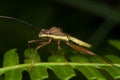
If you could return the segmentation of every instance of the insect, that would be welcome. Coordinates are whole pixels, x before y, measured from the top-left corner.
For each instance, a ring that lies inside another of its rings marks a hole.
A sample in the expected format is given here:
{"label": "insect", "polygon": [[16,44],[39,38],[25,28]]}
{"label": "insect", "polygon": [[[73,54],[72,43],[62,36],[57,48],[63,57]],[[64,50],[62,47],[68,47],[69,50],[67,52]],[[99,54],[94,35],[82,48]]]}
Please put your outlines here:
{"label": "insect", "polygon": [[[41,29],[41,30],[38,35],[38,37],[41,39],[36,40],[32,40],[28,41],[29,45],[30,43],[39,42],[39,46],[36,47],[34,56],[32,61],[32,65],[34,63],[34,59],[36,56],[38,49],[39,49],[44,46],[52,42],[53,41],[57,41],[58,49],[62,48],[60,47],[60,43],[61,41],[65,43],[65,44],[78,51],[84,54],[89,55],[95,55],[102,59],[105,63],[106,61],[106,60],[100,56],[95,54],[95,53],[85,48],[89,48],[92,46],[90,44],[76,38],[69,35],[70,34],[64,33],[60,28],[53,26],[55,27],[51,27],[50,29]],[[6,16],[0,16],[0,18],[4,18],[14,20],[25,24],[30,27],[32,27],[34,26],[30,24],[25,21],[15,18]]]}
{"label": "insect", "polygon": [[38,49],[52,42],[53,41],[57,41],[58,49],[62,48],[60,46],[60,42],[62,41],[72,48],[73,48],[78,51],[84,54],[90,55],[94,55],[96,54],[91,51],[83,47],[85,47],[90,48],[91,46],[91,45],[83,41],[71,36],[66,33],[64,33],[60,28],[54,27],[49,28],[51,29],[41,29],[41,30],[38,35],[38,37],[44,39],[48,41],[45,41],[41,42],[41,39],[37,40],[32,40],[28,41],[28,43],[39,42],[40,45],[36,47],[36,49],[35,56],[36,54]]}
{"label": "insect", "polygon": [[[52,42],[53,41],[57,41],[58,47],[59,50],[60,48],[60,42],[62,41],[72,48],[73,48],[78,51],[84,54],[91,55],[97,55],[91,51],[87,49],[85,49],[87,48],[90,48],[91,46],[91,45],[83,41],[71,36],[68,34],[63,32],[60,28],[56,27],[52,27],[49,29],[41,29],[41,30],[38,35],[38,36],[40,39],[38,40],[32,40],[28,41],[29,44],[35,42],[39,42],[40,45],[37,47],[36,46],[35,52],[36,50],[35,55],[36,55],[38,49]],[[31,27],[34,27],[32,25],[22,20],[16,18],[5,16],[0,16],[0,18],[4,18],[14,20],[25,24]],[[41,38],[44,39],[46,40],[43,40],[41,43]],[[46,41],[47,39],[47,43]],[[85,47],[87,47],[85,48],[84,47]],[[34,60],[33,61],[34,63]]]}
{"label": "insect", "polygon": [[[58,47],[59,50],[60,48],[60,42],[63,41],[64,42],[69,46],[81,52],[86,54],[95,55],[94,53],[84,48],[82,48],[85,47],[90,48],[91,46],[91,45],[85,42],[71,36],[63,32],[62,31],[61,29],[56,27],[53,27],[49,29],[41,29],[41,30],[38,35],[39,38],[44,38],[48,40],[47,42],[41,42],[41,40],[32,40],[28,41],[28,43],[39,42],[40,42],[40,45],[35,49],[37,50],[42,47],[48,44],[52,41],[57,41]],[[84,46],[82,47],[79,46]]]}

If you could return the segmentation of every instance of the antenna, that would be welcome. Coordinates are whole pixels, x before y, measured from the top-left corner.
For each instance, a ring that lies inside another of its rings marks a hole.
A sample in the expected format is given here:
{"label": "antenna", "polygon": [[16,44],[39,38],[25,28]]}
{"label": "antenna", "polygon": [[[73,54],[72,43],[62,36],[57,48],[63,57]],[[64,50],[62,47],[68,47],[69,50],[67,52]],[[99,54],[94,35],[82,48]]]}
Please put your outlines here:
{"label": "antenna", "polygon": [[10,19],[16,21],[23,23],[31,27],[32,27],[34,26],[29,23],[23,20],[18,19],[16,18],[5,16],[0,16],[0,18]]}

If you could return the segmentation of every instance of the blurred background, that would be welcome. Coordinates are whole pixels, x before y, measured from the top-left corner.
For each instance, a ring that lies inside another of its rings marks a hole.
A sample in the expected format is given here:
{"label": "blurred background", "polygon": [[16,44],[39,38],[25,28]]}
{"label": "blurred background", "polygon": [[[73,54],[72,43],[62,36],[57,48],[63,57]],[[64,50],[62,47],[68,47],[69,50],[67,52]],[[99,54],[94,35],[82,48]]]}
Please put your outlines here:
{"label": "blurred background", "polygon": [[95,49],[103,47],[104,45],[103,43],[109,39],[114,38],[119,38],[120,32],[119,34],[120,18],[120,1],[118,0],[71,0],[53,0],[35,1],[29,0],[24,1],[20,0],[15,0],[9,1],[5,0],[0,2],[0,16],[7,16],[17,18],[25,21],[34,26],[32,27],[17,21],[8,19],[0,18],[0,37],[1,35],[0,42],[0,52],[4,51],[13,47],[25,46],[28,40],[35,39],[39,38],[38,37],[38,34],[40,30],[40,29],[45,28],[49,29],[50,28],[53,26],[56,26],[61,28],[65,32],[80,39],[88,42],[92,44]]}
{"label": "blurred background", "polygon": [[38,39],[38,35],[39,31],[43,28],[47,28],[48,29],[54,26],[60,27],[65,32],[79,39],[83,40],[92,44],[93,45],[92,49],[95,51],[102,51],[102,49],[108,50],[106,45],[109,45],[108,42],[109,39],[118,39],[120,35],[120,31],[119,33],[120,27],[120,1],[118,0],[70,0],[54,0],[34,1],[27,1],[29,0],[24,1],[20,0],[21,1],[17,0],[9,1],[5,0],[0,2],[0,16],[7,16],[12,17],[23,20],[34,26],[32,27],[25,24],[14,20],[2,18],[0,18],[0,37],[1,35],[0,42],[0,54],[1,54],[5,51],[12,48],[25,49],[27,48],[27,42],[30,40],[34,39]]}
{"label": "blurred background", "polygon": [[92,49],[98,53],[102,51],[113,49],[113,46],[109,49],[106,48],[111,46],[108,44],[108,40],[111,39],[119,39],[120,31],[119,33],[120,25],[120,1],[118,0],[96,0],[98,1],[92,0],[48,0],[40,1],[42,0],[37,1],[29,0],[15,0],[9,1],[5,0],[0,2],[0,16],[7,16],[12,17],[23,20],[34,26],[32,27],[25,24],[14,20],[2,18],[0,18],[0,54],[2,55],[3,52],[9,49],[14,48],[26,49],[27,47],[27,42],[30,40],[34,39],[38,39],[38,35],[39,31],[43,28],[47,28],[48,29],[54,26],[60,27],[65,32],[73,36],[90,43],[93,45]]}
{"label": "blurred background", "polygon": [[107,42],[111,39],[120,39],[120,1],[118,0],[11,0],[9,1],[5,0],[1,0],[0,3],[0,16],[7,16],[12,17],[23,20],[33,25],[33,27],[27,25],[17,21],[8,19],[0,18],[0,58],[2,60],[3,53],[9,49],[13,48],[17,48],[19,52],[19,50],[23,50],[27,48],[27,42],[30,40],[34,39],[38,39],[38,35],[39,31],[43,28],[47,28],[48,29],[54,26],[60,27],[65,32],[77,38],[85,41],[93,45],[92,50],[96,52],[98,54],[109,54],[111,53],[119,56],[119,54],[117,54],[118,50],[112,46]]}

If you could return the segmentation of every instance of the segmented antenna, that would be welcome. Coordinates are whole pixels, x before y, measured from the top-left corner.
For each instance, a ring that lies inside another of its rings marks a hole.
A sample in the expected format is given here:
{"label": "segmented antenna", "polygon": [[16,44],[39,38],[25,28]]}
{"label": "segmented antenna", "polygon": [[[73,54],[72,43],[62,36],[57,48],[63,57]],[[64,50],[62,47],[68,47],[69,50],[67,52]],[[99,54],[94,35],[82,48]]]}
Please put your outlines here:
{"label": "segmented antenna", "polygon": [[31,27],[32,27],[34,26],[29,23],[23,20],[18,19],[16,18],[5,16],[0,16],[0,18],[10,19],[16,21],[23,23]]}

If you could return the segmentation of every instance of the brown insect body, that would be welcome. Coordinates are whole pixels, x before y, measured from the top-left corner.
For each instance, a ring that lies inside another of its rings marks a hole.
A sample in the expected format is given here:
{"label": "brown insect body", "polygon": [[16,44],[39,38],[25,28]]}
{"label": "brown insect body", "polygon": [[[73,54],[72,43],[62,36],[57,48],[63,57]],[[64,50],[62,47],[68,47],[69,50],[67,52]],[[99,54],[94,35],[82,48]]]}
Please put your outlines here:
{"label": "brown insect body", "polygon": [[56,27],[53,27],[49,29],[42,29],[39,34],[39,37],[41,37],[41,35],[46,34],[59,36],[67,36],[67,34],[62,32],[62,30],[61,29]]}
{"label": "brown insect body", "polygon": [[[60,49],[60,41],[64,41],[66,44],[72,48],[73,48],[78,51],[88,55],[88,54],[91,55],[96,55],[94,53],[84,48],[79,46],[80,45],[75,44],[74,45],[72,40],[71,42],[71,36],[70,36],[67,34],[63,32],[62,31],[61,29],[56,27],[53,27],[49,29],[42,29],[39,34],[38,37],[41,38],[48,38],[51,42],[51,40],[55,40],[58,41],[58,49]],[[88,43],[82,42],[82,44],[86,44]],[[83,45],[79,44],[82,46],[85,46]],[[77,40],[79,41],[78,38]],[[87,47],[86,45],[85,47]],[[69,37],[70,37],[70,38],[69,39]],[[72,36],[72,38],[73,38],[73,37]],[[76,38],[75,39],[76,41]]]}

